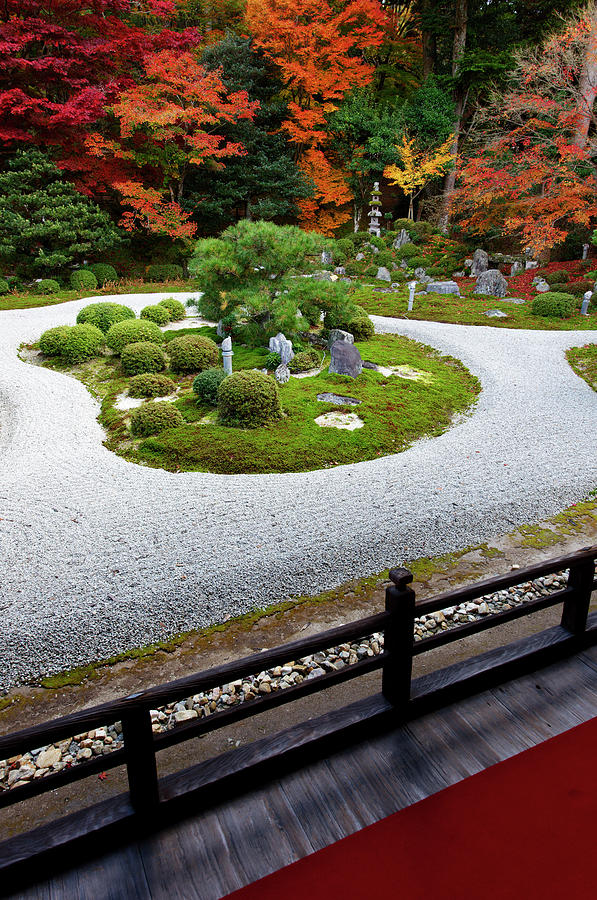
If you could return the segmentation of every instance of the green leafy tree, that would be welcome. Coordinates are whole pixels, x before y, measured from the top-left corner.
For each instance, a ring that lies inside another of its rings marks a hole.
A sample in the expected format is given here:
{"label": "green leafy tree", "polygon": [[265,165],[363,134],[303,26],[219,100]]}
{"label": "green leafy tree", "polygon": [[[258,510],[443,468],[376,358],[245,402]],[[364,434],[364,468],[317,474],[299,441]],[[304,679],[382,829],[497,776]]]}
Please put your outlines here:
{"label": "green leafy tree", "polygon": [[36,149],[19,152],[11,159],[6,170],[0,174],[0,259],[23,275],[42,276],[58,272],[91,256],[100,254],[120,241],[119,233],[106,214],[93,203],[75,190],[47,155]]}
{"label": "green leafy tree", "polygon": [[[257,345],[281,330],[288,336],[308,328],[315,307],[322,311],[332,308],[354,313],[354,306],[348,295],[346,285],[323,282],[313,284],[305,291],[302,273],[316,267],[321,251],[329,246],[329,240],[313,232],[306,232],[294,226],[278,226],[271,222],[242,220],[224,231],[220,238],[208,238],[198,241],[189,269],[198,280],[204,293],[199,302],[202,314],[213,319],[231,319],[242,328],[244,340]],[[308,311],[301,308],[300,303],[308,303]]]}
{"label": "green leafy tree", "polygon": [[228,34],[223,40],[203,52],[202,63],[207,70],[218,70],[228,92],[247,91],[251,101],[259,101],[259,108],[253,121],[243,120],[223,126],[222,132],[229,142],[242,144],[245,151],[243,155],[228,159],[223,167],[197,170],[192,174],[187,208],[194,213],[201,229],[217,231],[241,217],[269,220],[294,217],[298,211],[296,201],[313,195],[313,187],[294,161],[292,149],[279,129],[286,115],[286,103],[278,98],[282,87],[273,65],[258,51],[254,50],[250,39]]}

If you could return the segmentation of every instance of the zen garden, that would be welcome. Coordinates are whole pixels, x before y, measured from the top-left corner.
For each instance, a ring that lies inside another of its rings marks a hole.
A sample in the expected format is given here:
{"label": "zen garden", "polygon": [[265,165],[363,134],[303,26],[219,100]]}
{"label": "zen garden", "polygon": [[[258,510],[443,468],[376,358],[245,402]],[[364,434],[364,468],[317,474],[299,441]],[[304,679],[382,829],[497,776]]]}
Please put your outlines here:
{"label": "zen garden", "polygon": [[[98,669],[173,655],[190,642],[198,655],[221,633],[246,634],[261,618],[278,624],[301,609],[347,622],[378,599],[392,565],[409,566],[419,580],[485,577],[491,565],[520,566],[511,549],[531,554],[577,537],[589,544],[597,521],[595,435],[597,398],[597,7],[595,0],[336,0],[210,0],[54,0],[6,1],[0,23],[0,419],[3,648],[0,654],[0,710],[8,717],[27,707],[20,690],[57,691],[96,678]],[[41,778],[32,759],[0,763],[0,790]],[[172,706],[155,712],[155,734],[203,713]],[[331,667],[384,651],[375,634],[366,646],[338,648]],[[498,598],[454,614],[471,620],[511,607]],[[416,637],[452,626],[444,618],[418,622]],[[54,758],[52,765],[75,765],[82,745]]]}

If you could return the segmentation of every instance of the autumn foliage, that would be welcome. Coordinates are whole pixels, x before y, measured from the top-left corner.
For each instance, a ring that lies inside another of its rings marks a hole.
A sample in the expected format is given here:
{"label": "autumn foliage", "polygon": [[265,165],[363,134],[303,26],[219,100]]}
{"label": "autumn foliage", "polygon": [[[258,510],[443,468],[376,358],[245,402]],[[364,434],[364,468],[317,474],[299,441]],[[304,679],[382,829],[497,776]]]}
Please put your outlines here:
{"label": "autumn foliage", "polygon": [[347,0],[333,5],[325,0],[247,0],[247,22],[256,43],[279,68],[288,98],[288,117],[283,126],[296,150],[297,159],[304,172],[315,184],[316,198],[300,201],[302,223],[327,234],[351,216],[346,206],[352,198],[344,174],[335,158],[326,127],[326,115],[334,110],[348,91],[369,82],[375,70],[366,55],[368,50],[380,46],[384,39],[385,14],[377,0]]}
{"label": "autumn foliage", "polygon": [[409,211],[408,218],[413,219],[413,201],[431,179],[444,173],[450,164],[454,161],[452,155],[453,135],[436,148],[429,150],[421,149],[417,147],[414,140],[405,133],[396,148],[402,166],[388,165],[383,172],[391,185],[399,186],[409,198]]}
{"label": "autumn foliage", "polygon": [[590,127],[594,124],[593,105],[597,83],[597,18],[594,13],[581,16],[540,48],[520,53],[511,86],[505,96],[495,96],[479,118],[479,129],[484,137],[480,150],[461,166],[459,187],[454,198],[461,226],[481,236],[493,228],[517,237],[533,254],[539,254],[563,241],[572,226],[588,227],[597,214],[597,185],[591,159],[595,152],[595,138],[590,136]]}
{"label": "autumn foliage", "polygon": [[96,155],[134,163],[137,173],[145,168],[157,174],[157,187],[146,187],[134,177],[122,178],[113,184],[121,194],[127,210],[123,215],[122,223],[129,231],[142,227],[151,232],[168,234],[181,238],[193,236],[195,227],[181,205],[184,195],[185,179],[189,168],[243,153],[243,146],[229,142],[217,132],[222,123],[253,118],[259,104],[249,100],[246,91],[237,91],[227,95],[219,73],[205,70],[191,53],[182,53],[175,56],[166,50],[147,58],[144,66],[145,76],[141,82],[122,92],[111,111],[117,120],[120,134],[118,140],[108,140],[95,133],[87,141],[88,149]]}

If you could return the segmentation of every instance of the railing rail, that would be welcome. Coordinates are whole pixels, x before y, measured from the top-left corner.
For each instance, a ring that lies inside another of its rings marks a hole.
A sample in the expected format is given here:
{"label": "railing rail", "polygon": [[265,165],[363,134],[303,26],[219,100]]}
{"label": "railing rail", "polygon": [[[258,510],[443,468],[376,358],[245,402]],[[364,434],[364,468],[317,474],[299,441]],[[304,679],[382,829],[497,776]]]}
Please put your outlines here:
{"label": "railing rail", "polygon": [[[414,656],[561,603],[563,607],[560,629],[551,629],[544,641],[512,650],[513,644],[508,645],[508,669],[502,659],[487,662],[483,669],[484,685],[494,672],[497,683],[516,659],[526,672],[546,661],[548,652],[563,655],[597,641],[597,625],[586,628],[591,594],[597,585],[595,578],[596,545],[573,553],[417,602],[411,586],[412,574],[406,569],[391,569],[384,611],[355,622],[223,665],[0,738],[0,760],[9,758],[115,722],[122,722],[124,747],[0,793],[0,807],[11,805],[113,767],[126,764],[129,788],[126,810],[145,822],[153,819],[173,790],[162,790],[164,779],[158,779],[156,753],[163,749],[378,669],[382,669],[382,685],[378,711],[391,712],[394,723],[416,713],[420,699],[411,692],[412,665]],[[384,652],[330,672],[185,723],[163,733],[153,734],[150,710],[299,659],[343,643],[360,639],[384,631]],[[569,573],[566,587],[502,612],[495,613],[415,641],[415,618],[568,569]],[[470,669],[461,673],[461,684],[472,684]],[[459,684],[459,671],[448,678],[452,689]],[[341,730],[332,723],[326,731],[327,738]],[[192,769],[187,782],[193,786]],[[0,849],[11,846],[8,840]]]}

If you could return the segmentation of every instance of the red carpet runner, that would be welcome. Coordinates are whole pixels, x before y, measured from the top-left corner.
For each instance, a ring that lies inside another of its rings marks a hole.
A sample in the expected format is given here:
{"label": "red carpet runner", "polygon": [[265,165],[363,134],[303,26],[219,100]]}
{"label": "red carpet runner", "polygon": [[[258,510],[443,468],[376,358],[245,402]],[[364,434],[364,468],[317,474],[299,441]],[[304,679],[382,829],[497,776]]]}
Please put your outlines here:
{"label": "red carpet runner", "polygon": [[230,900],[373,900],[384,898],[403,900],[574,900],[597,899],[597,717],[512,758],[495,765],[240,890],[229,895]]}

